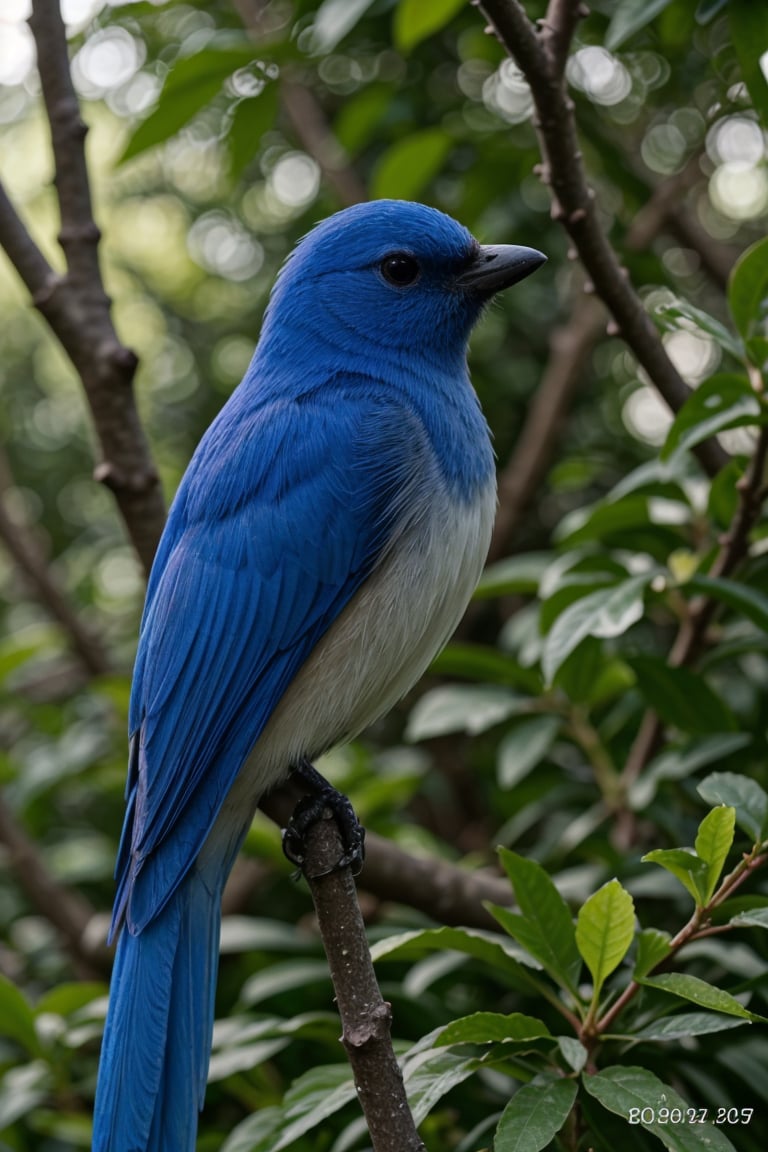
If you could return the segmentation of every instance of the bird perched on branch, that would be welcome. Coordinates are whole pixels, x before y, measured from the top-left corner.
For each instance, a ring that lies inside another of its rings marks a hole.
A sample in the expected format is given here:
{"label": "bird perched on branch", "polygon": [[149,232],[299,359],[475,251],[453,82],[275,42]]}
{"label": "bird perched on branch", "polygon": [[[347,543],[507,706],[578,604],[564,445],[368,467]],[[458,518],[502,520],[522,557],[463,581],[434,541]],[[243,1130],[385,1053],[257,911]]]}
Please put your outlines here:
{"label": "bird perched on branch", "polygon": [[[127,808],[116,870],[118,884],[111,933],[118,942],[99,1071],[93,1152],[192,1152],[206,1084],[214,1011],[222,890],[261,795],[294,769],[324,804],[331,792],[308,762],[380,718],[417,680],[454,630],[477,583],[489,544],[497,496],[489,432],[468,376],[465,347],[471,330],[491,296],[535,271],[545,257],[524,246],[481,246],[464,227],[434,209],[408,202],[380,201],[350,207],[322,222],[298,245],[277,278],[253,360],[243,381],[205,434],[177,491],[150,578],[133,680]],[[345,863],[359,860],[362,845],[353,823],[345,822]],[[301,858],[300,826],[289,837],[293,855]]]}

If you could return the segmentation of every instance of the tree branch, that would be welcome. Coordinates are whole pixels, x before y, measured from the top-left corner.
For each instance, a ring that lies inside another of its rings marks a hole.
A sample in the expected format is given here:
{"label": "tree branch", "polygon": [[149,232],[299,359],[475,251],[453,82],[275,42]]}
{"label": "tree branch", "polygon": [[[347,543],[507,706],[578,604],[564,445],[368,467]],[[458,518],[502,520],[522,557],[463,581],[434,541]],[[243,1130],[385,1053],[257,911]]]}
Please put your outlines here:
{"label": "tree branch", "polygon": [[418,1134],[408,1104],[401,1072],[391,1044],[391,1005],[383,1000],[374,972],[354,883],[349,867],[329,872],[343,853],[341,837],[329,811],[328,817],[311,828],[306,841],[306,858],[303,868],[310,887],[342,1022],[342,1040],[352,1069],[358,1096],[368,1126],[373,1152],[424,1152],[424,1145]]}
{"label": "tree branch", "polygon": [[[517,62],[530,86],[536,110],[536,121],[544,162],[539,171],[543,181],[551,186],[553,199],[552,216],[561,222],[570,235],[595,288],[612,313],[618,330],[673,412],[680,410],[690,391],[669,358],[661,340],[599,223],[593,190],[588,185],[581,157],[574,116],[574,105],[566,91],[563,71],[559,70],[578,16],[583,10],[576,0],[553,0],[542,34],[537,34],[519,0],[482,0],[481,6],[506,49]],[[716,441],[706,441],[695,452],[708,474],[716,474],[730,458]]]}
{"label": "tree branch", "polygon": [[[390,841],[369,832],[366,838],[366,861],[359,885],[379,899],[397,902],[422,912],[439,923],[449,925],[463,925],[496,931],[497,924],[483,906],[484,900],[507,906],[513,902],[510,887],[506,880],[487,871],[469,872],[447,861],[415,857]],[[259,808],[279,826],[285,826],[303,794],[290,779],[261,798]]]}
{"label": "tree branch", "polygon": [[135,407],[132,385],[137,363],[136,355],[120,343],[111,320],[110,301],[103,287],[98,258],[99,232],[93,217],[84,146],[85,131],[70,75],[66,35],[57,0],[34,0],[30,25],[35,39],[43,96],[51,129],[61,221],[60,242],[65,254],[67,272],[58,276],[37,248],[5,192],[0,189],[0,241],[32,296],[33,302],[53,330],[81,377],[103,455],[93,475],[112,489],[130,537],[147,573],[166,517],[157,475]]}

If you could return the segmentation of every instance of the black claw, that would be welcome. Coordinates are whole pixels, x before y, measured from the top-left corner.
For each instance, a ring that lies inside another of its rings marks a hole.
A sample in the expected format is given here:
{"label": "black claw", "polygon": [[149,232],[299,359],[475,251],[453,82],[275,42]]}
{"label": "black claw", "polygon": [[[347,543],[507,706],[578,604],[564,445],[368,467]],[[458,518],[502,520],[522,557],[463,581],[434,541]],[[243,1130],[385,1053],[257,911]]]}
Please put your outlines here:
{"label": "black claw", "polygon": [[285,856],[303,872],[306,854],[305,840],[308,830],[325,816],[326,809],[330,811],[337,825],[345,851],[332,867],[308,878],[315,879],[350,866],[353,875],[358,875],[362,868],[365,855],[365,830],[360,824],[349,800],[326,781],[309,761],[302,761],[292,774],[309,793],[299,801],[288,825],[283,831],[282,845]]}

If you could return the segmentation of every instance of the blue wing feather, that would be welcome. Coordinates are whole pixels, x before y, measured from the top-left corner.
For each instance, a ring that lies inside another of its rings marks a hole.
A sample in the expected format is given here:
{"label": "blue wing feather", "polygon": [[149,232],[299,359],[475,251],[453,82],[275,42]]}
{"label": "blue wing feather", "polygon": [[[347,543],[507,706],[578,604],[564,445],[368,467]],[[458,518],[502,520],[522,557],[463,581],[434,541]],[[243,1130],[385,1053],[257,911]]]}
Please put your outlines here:
{"label": "blue wing feather", "polygon": [[[280,405],[255,405],[236,395],[202,441],[175,500],[150,586],[142,627],[131,705],[133,749],[124,841],[118,860],[118,887],[112,931],[126,917],[131,931],[140,931],[169,900],[199,852],[238,771],[298,668],[374,567],[390,535],[401,492],[425,448],[424,428],[414,413],[379,394],[371,381],[349,381]],[[344,403],[343,389],[355,387],[355,404]]]}

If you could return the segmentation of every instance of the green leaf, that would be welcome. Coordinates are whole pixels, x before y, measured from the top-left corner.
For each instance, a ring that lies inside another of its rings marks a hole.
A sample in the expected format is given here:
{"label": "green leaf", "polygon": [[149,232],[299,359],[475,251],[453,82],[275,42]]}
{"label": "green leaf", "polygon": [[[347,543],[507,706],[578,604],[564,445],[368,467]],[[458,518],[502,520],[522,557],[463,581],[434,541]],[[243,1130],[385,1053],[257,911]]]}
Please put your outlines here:
{"label": "green leaf", "polygon": [[538,967],[528,956],[513,943],[497,933],[471,929],[443,927],[406,932],[377,942],[371,946],[371,955],[374,962],[384,959],[410,959],[437,951],[442,952],[450,950],[478,959],[492,971],[498,978],[505,979],[518,990],[528,992],[539,988],[535,978],[523,965]]}
{"label": "green leaf", "polygon": [[356,1098],[357,1092],[349,1065],[324,1065],[312,1069],[293,1082],[285,1095],[284,1104],[285,1119],[291,1121],[282,1128],[276,1142],[267,1141],[268,1152],[280,1152]]}
{"label": "green leaf", "polygon": [[500,686],[492,685],[445,685],[428,692],[416,703],[409,716],[405,733],[406,740],[414,742],[459,731],[473,735],[484,731],[528,707],[528,699]]}
{"label": "green leaf", "polygon": [[588,636],[606,639],[621,635],[642,618],[644,605],[644,592],[652,576],[644,572],[610,588],[598,590],[570,605],[558,618],[547,636],[542,656],[542,669],[547,683],[551,683],[555,675],[570,653]]}
{"label": "green leaf", "polygon": [[573,1079],[562,1079],[540,1084],[528,1084],[518,1089],[505,1109],[499,1122],[493,1142],[494,1152],[538,1152],[547,1147],[564,1124],[570,1114],[576,1097],[577,1085]]}
{"label": "green leaf", "polygon": [[465,7],[465,0],[400,0],[395,12],[394,23],[394,38],[397,49],[407,53],[421,41],[439,31]]}
{"label": "green leaf", "polygon": [[558,1047],[568,1065],[576,1072],[581,1072],[585,1065],[589,1057],[589,1053],[583,1044],[574,1037],[570,1036],[557,1036]]}
{"label": "green leaf", "polygon": [[[0,1133],[3,1133],[18,1120],[36,1112],[46,1099],[50,1099],[51,1093],[54,1088],[52,1071],[49,1064],[39,1059],[30,1063],[10,1068],[0,1080]],[[8,1152],[9,1146],[0,1139],[0,1149],[4,1152]]]}
{"label": "green leaf", "polygon": [[766,13],[763,5],[752,0],[729,0],[728,6],[729,28],[743,78],[755,109],[761,121],[764,129],[768,131],[768,83],[762,65],[767,42],[766,33]]}
{"label": "green leaf", "polygon": [[596,1003],[605,980],[618,966],[627,954],[634,936],[634,904],[631,896],[615,878],[604,885],[585,902],[579,911],[576,926],[576,943],[580,953],[592,975],[594,986],[593,998]]}
{"label": "green leaf", "polygon": [[576,944],[574,924],[569,908],[546,871],[538,864],[504,848],[499,848],[501,862],[512,884],[522,916],[517,915],[496,906],[490,909],[503,926],[514,925],[510,931],[541,963],[551,976],[575,994],[581,963]]}
{"label": "green leaf", "polygon": [[487,1011],[482,1011],[453,1021],[440,1031],[434,1045],[442,1045],[462,1043],[483,1043],[517,1041],[526,1041],[551,1036],[549,1029],[541,1020],[517,1012],[506,1015]]}
{"label": "green leaf", "polygon": [[735,828],[735,808],[728,806],[718,806],[708,813],[700,824],[694,846],[697,854],[708,866],[706,879],[705,904],[714,893],[726,859],[733,843]]}
{"label": "green leaf", "polygon": [[309,51],[313,54],[324,55],[331,53],[344,37],[352,30],[372,4],[374,0],[323,0],[315,13],[311,31]]}
{"label": "green leaf", "polygon": [[725,351],[738,360],[743,360],[744,349],[739,340],[721,323],[712,316],[684,300],[678,300],[672,303],[662,305],[655,313],[662,327],[674,331],[690,331],[691,325],[707,334]]}
{"label": "green leaf", "polygon": [[605,48],[612,52],[618,48],[627,40],[645,27],[662,11],[667,7],[671,0],[620,0],[613,12],[605,37]]}
{"label": "green leaf", "polygon": [[441,169],[452,147],[452,138],[440,129],[430,128],[406,136],[391,146],[378,161],[371,178],[371,198],[416,199]]}
{"label": "green leaf", "polygon": [[698,769],[715,761],[720,761],[751,744],[750,733],[738,732],[692,738],[679,746],[667,748],[650,762],[642,775],[630,788],[630,801],[633,809],[640,811],[647,808],[656,793],[658,783],[664,780],[677,780],[685,778]]}
{"label": "green leaf", "polygon": [[613,1066],[591,1076],[583,1077],[583,1088],[608,1110],[633,1123],[637,1123],[658,1138],[670,1152],[736,1152],[721,1129],[709,1123],[695,1124],[669,1124],[669,1110],[679,1109],[681,1115],[686,1116],[689,1105],[684,1099],[645,1068],[629,1066]]}
{"label": "green leaf", "polygon": [[657,988],[693,1002],[701,1007],[752,1021],[768,1022],[762,1017],[749,1011],[729,993],[712,985],[697,977],[680,973],[665,973],[657,976],[646,976],[639,981],[642,985]]}
{"label": "green leaf", "polygon": [[476,1057],[460,1055],[444,1049],[436,1049],[424,1055],[416,1044],[416,1057],[411,1060],[407,1054],[402,1064],[403,1076],[407,1092],[409,1105],[416,1124],[421,1124],[441,1098],[482,1067],[482,1061]]}
{"label": "green leaf", "polygon": [[497,777],[500,788],[509,790],[522,779],[540,762],[551,747],[560,729],[561,722],[559,716],[549,715],[540,715],[523,721],[517,725],[504,737],[499,746],[497,764]]}
{"label": "green leaf", "polygon": [[749,586],[726,578],[695,574],[679,588],[686,595],[690,592],[715,598],[740,612],[754,623],[763,631],[768,632],[768,596]]}
{"label": "green leaf", "polygon": [[279,87],[277,83],[269,82],[258,96],[242,100],[236,107],[230,121],[226,137],[226,144],[229,157],[229,172],[232,179],[238,179],[259,150],[262,136],[272,128],[277,117],[279,101]]}
{"label": "green leaf", "polygon": [[440,676],[453,676],[488,683],[513,686],[535,694],[540,690],[540,677],[536,671],[523,667],[509,654],[487,644],[450,643],[435,658],[430,666],[430,673]]}
{"label": "green leaf", "polygon": [[766,834],[766,827],[768,823],[768,795],[756,781],[740,774],[727,772],[710,774],[698,787],[698,792],[706,802],[712,805],[725,804],[736,809],[736,823],[756,842],[761,841]]}
{"label": "green leaf", "polygon": [[36,1055],[41,1051],[35,1027],[35,1015],[32,1008],[20,990],[4,976],[0,974],[0,1036],[19,1042],[31,1055]]}
{"label": "green leaf", "polygon": [[[749,350],[751,338],[760,333],[761,323],[765,318],[768,295],[768,236],[748,248],[737,260],[730,275],[728,291],[729,304],[735,323]],[[753,357],[756,363],[760,362],[759,350],[758,355]]]}
{"label": "green leaf", "polygon": [[768,907],[761,907],[742,911],[733,917],[729,922],[735,926],[741,924],[768,928]]}
{"label": "green leaf", "polygon": [[475,592],[475,598],[488,598],[507,595],[522,594],[536,594],[543,574],[551,565],[554,554],[547,552],[532,552],[509,557],[491,565],[486,568]]}
{"label": "green leaf", "polygon": [[633,974],[633,978],[637,979],[647,974],[670,954],[670,945],[671,937],[669,933],[652,928],[641,930],[637,936],[637,950]]}
{"label": "green leaf", "polygon": [[637,678],[637,685],[647,704],[657,712],[665,722],[687,733],[700,734],[727,732],[736,729],[736,721],[728,708],[709,686],[701,675],[684,666],[672,667],[661,658],[649,656],[638,656],[627,659]]}
{"label": "green leaf", "polygon": [[717,1013],[701,1012],[697,1013],[681,1013],[656,1020],[633,1033],[633,1040],[670,1041],[685,1039],[690,1036],[711,1034],[744,1026],[748,1021],[738,1018]]}
{"label": "green leaf", "polygon": [[674,419],[661,452],[662,459],[668,459],[681,452],[687,451],[704,440],[725,429],[755,424],[762,415],[762,407],[746,376],[734,373],[719,373],[704,381],[688,398]]}
{"label": "green leaf", "polygon": [[36,1006],[34,1013],[38,1016],[49,1013],[65,1017],[81,1009],[95,1000],[108,995],[108,987],[105,983],[93,982],[72,982],[58,985],[41,997]]}
{"label": "green leaf", "polygon": [[707,881],[709,866],[692,851],[682,848],[653,850],[642,857],[642,862],[656,863],[675,876],[684,886],[699,907],[706,903]]}
{"label": "green leaf", "polygon": [[131,135],[118,162],[121,164],[174,135],[217,95],[227,78],[239,69],[254,65],[258,59],[256,46],[249,44],[227,48],[208,48],[176,61],[169,72],[155,108]]}

